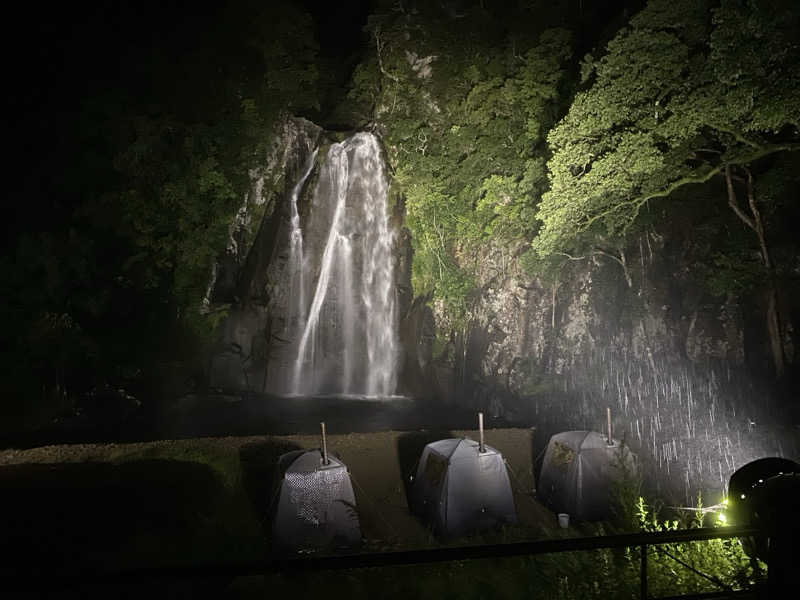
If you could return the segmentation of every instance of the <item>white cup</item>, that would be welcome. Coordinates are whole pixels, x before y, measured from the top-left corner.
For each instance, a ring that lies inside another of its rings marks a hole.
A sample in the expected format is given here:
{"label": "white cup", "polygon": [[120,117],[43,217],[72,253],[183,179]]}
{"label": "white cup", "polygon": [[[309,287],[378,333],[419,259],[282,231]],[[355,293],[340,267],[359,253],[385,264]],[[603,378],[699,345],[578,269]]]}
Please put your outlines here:
{"label": "white cup", "polygon": [[558,522],[560,527],[563,528],[568,528],[569,524],[569,514],[565,513],[558,513]]}

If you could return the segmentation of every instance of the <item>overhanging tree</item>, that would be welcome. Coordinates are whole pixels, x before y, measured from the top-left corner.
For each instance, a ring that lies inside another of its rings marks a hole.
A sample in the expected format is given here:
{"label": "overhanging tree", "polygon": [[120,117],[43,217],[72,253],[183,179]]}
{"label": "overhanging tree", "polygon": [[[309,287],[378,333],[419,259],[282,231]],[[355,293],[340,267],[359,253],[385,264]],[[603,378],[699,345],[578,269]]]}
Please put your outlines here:
{"label": "overhanging tree", "polygon": [[[768,296],[767,323],[776,374],[783,374],[784,361],[775,274],[750,166],[772,154],[800,149],[800,74],[796,67],[800,58],[800,7],[791,2],[724,0],[720,3],[692,0],[653,0],[608,44],[606,56],[597,61],[587,56],[582,77],[587,88],[576,96],[567,116],[547,136],[553,155],[548,164],[551,188],[543,197],[537,216],[543,224],[533,244],[541,256],[584,249],[598,239],[622,241],[650,201],[669,197],[683,186],[708,182],[719,175],[724,181],[730,208],[757,235]],[[736,193],[737,177],[747,185],[747,207],[740,205]]]}

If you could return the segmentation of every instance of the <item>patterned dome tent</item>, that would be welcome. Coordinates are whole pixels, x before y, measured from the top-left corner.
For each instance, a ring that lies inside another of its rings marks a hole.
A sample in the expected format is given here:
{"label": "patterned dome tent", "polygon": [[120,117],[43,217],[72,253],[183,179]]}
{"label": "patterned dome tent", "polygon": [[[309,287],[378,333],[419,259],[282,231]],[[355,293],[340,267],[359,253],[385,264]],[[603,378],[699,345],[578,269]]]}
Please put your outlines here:
{"label": "patterned dome tent", "polygon": [[610,445],[605,435],[590,431],[569,431],[553,435],[547,446],[537,488],[537,497],[557,513],[566,513],[579,520],[603,520],[612,516],[612,482],[623,474],[623,469],[633,473],[636,469],[635,456],[617,440],[612,439]]}
{"label": "patterned dome tent", "polygon": [[282,455],[278,460],[279,493],[275,507],[272,528],[274,550],[278,553],[316,552],[321,551],[329,552],[357,547],[361,540],[360,527],[352,485],[347,467],[333,455],[328,455],[328,465],[324,464],[323,453],[317,449],[306,451],[294,451]]}
{"label": "patterned dome tent", "polygon": [[432,525],[435,532],[444,537],[455,537],[473,531],[492,528],[505,523],[517,523],[517,518],[510,483],[502,455],[494,448],[485,445],[482,453],[478,442],[466,439],[445,439],[427,444],[422,453],[410,491],[411,510]]}

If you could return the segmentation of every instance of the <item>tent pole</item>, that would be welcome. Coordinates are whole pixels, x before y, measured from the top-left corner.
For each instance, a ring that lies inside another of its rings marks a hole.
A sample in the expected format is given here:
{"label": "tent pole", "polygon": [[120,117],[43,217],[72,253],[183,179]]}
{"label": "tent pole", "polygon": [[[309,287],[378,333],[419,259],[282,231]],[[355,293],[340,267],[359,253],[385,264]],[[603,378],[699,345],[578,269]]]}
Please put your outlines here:
{"label": "tent pole", "polygon": [[485,453],[484,435],[484,427],[483,416],[484,418],[483,412],[478,412],[479,432],[479,453]]}
{"label": "tent pole", "polygon": [[607,430],[608,432],[607,443],[609,446],[613,445],[612,436],[611,413],[610,407],[607,407]]}
{"label": "tent pole", "polygon": [[325,423],[321,421],[322,445],[323,465],[328,465],[329,461],[327,451],[326,434],[326,430]]}

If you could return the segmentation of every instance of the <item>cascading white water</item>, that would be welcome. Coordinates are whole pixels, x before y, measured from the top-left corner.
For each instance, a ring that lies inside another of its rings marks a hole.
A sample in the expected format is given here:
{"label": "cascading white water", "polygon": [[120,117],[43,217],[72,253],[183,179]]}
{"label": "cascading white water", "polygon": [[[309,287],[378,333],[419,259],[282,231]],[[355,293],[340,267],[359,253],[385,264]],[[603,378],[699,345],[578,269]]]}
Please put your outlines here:
{"label": "cascading white water", "polygon": [[309,158],[299,181],[295,184],[290,197],[290,229],[289,266],[289,282],[287,307],[288,311],[285,334],[289,334],[292,329],[304,328],[306,319],[306,297],[305,290],[303,237],[297,205],[297,201],[300,193],[315,164],[318,149],[315,149]]}
{"label": "cascading white water", "polygon": [[[317,182],[307,229],[314,233],[306,241],[317,240],[316,246],[309,242],[295,278],[304,286],[311,278],[315,281],[310,303],[306,308],[306,292],[301,290],[297,295],[296,355],[293,364],[289,392],[295,395],[333,394],[371,396],[390,396],[395,392],[398,351],[393,258],[394,233],[390,227],[387,211],[387,182],[377,139],[369,133],[358,133],[342,143],[331,146]],[[294,251],[303,253],[303,237],[297,218],[297,243],[292,239]],[[291,216],[294,224],[296,206]]]}

